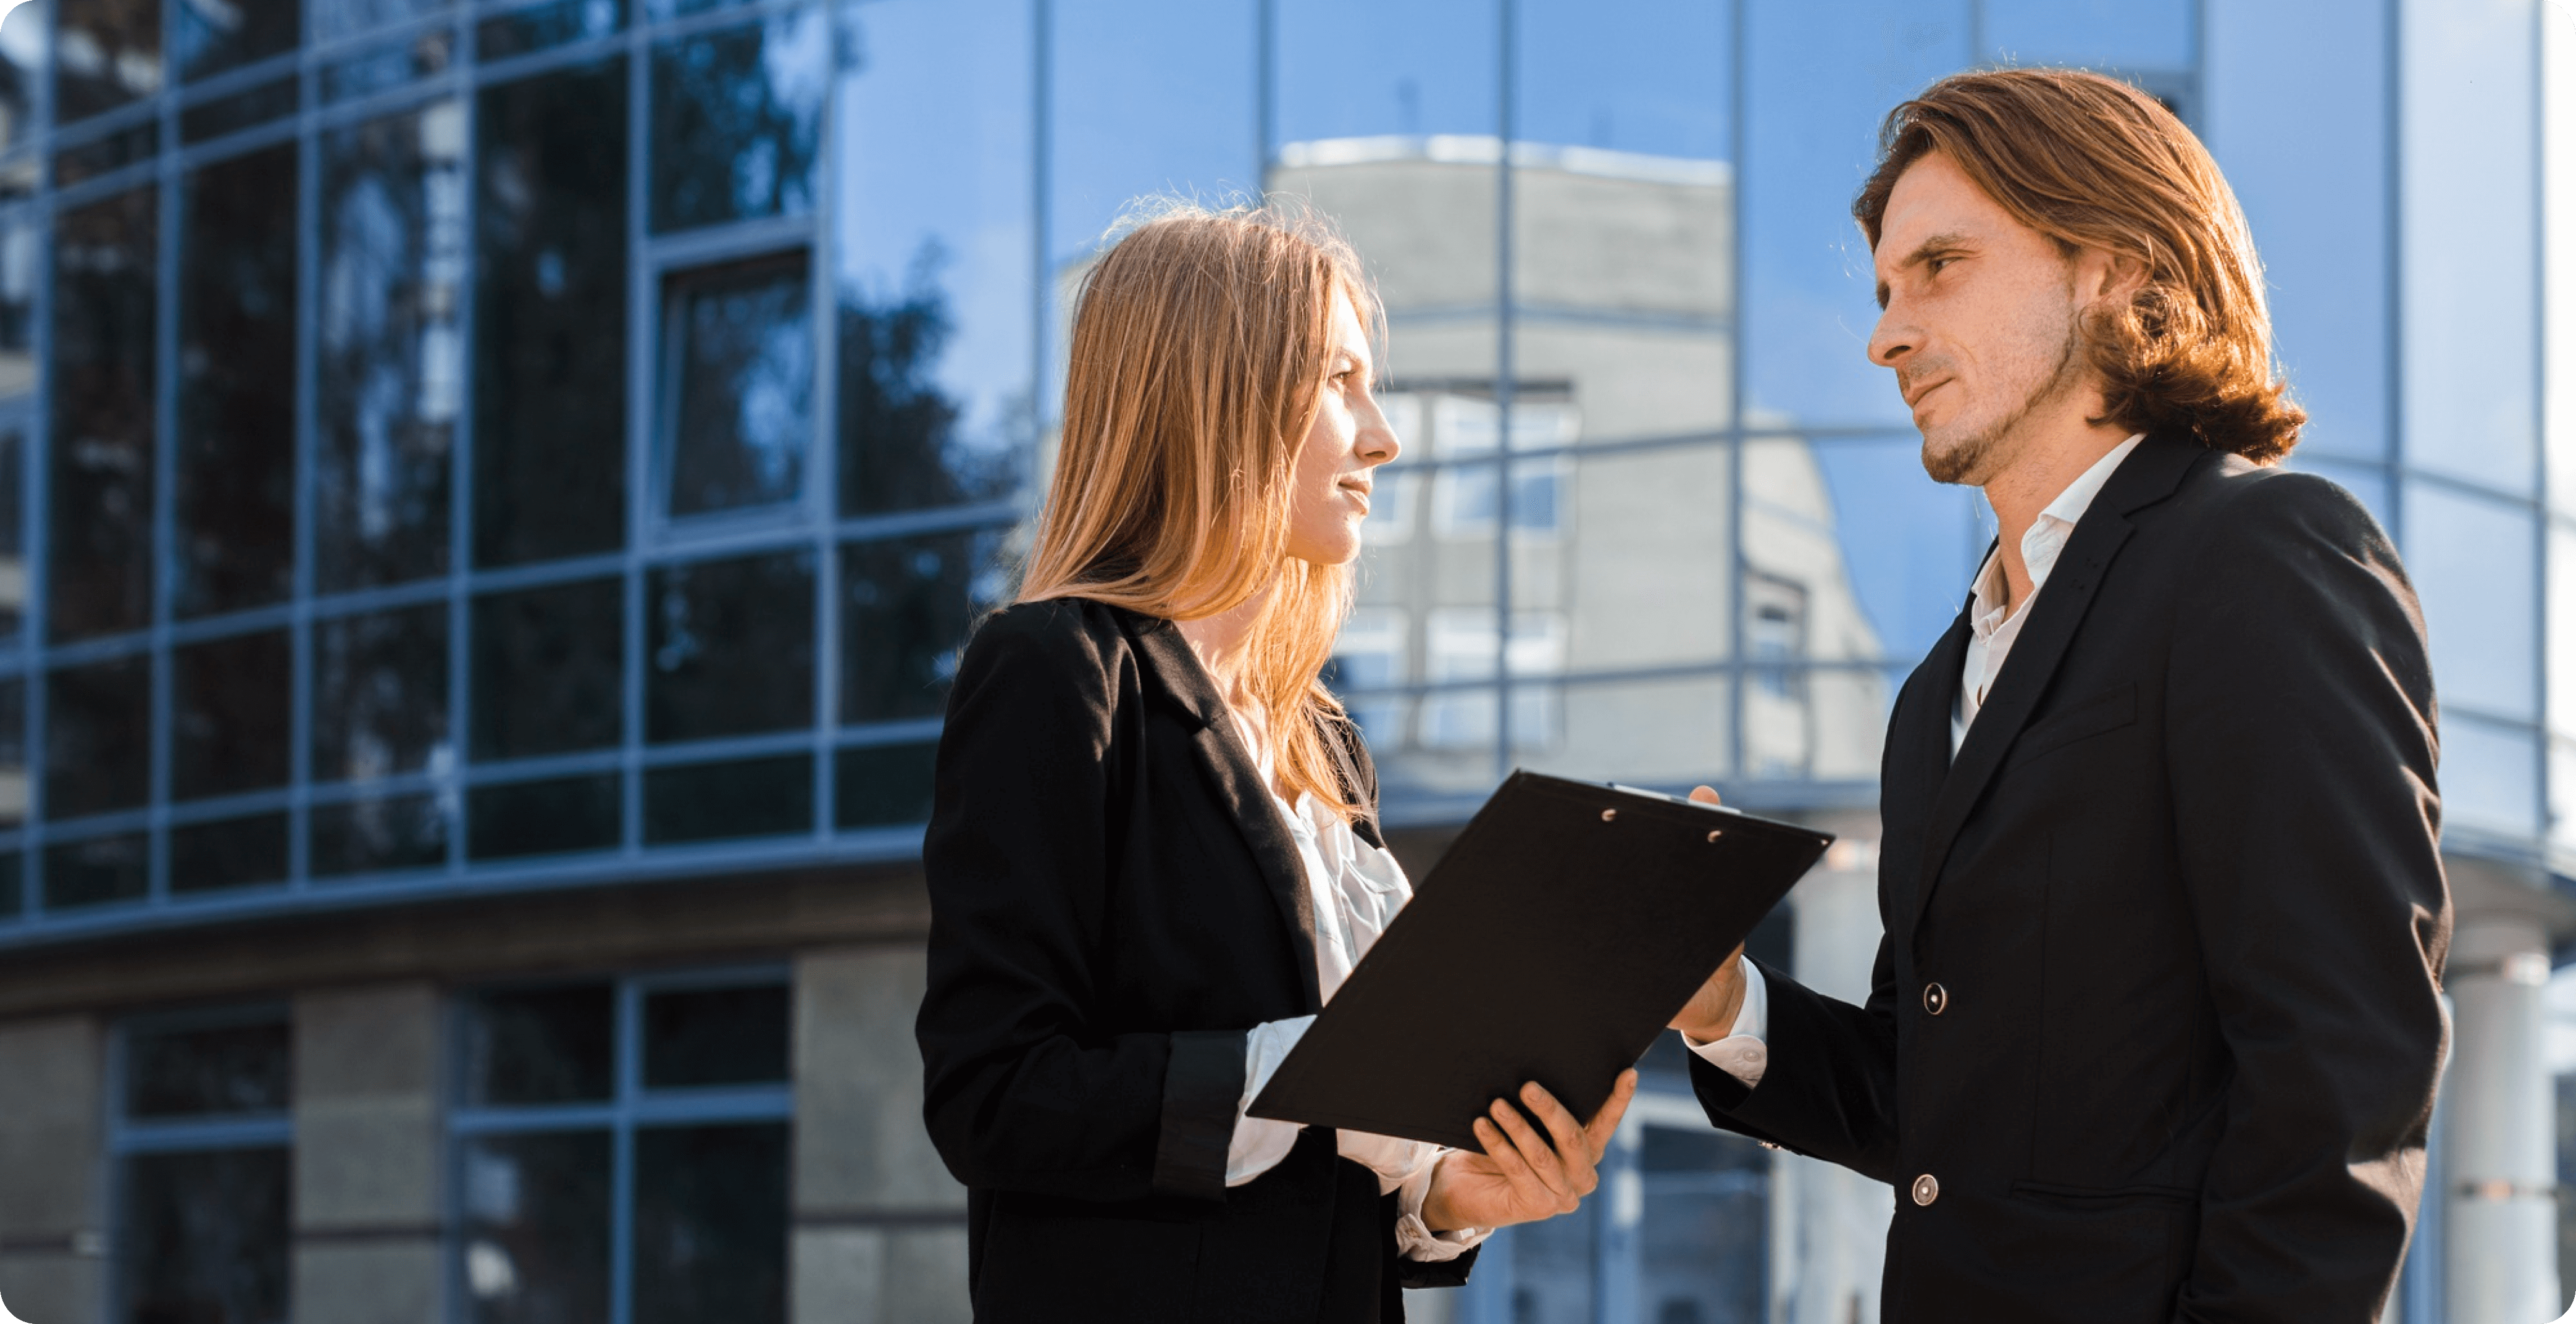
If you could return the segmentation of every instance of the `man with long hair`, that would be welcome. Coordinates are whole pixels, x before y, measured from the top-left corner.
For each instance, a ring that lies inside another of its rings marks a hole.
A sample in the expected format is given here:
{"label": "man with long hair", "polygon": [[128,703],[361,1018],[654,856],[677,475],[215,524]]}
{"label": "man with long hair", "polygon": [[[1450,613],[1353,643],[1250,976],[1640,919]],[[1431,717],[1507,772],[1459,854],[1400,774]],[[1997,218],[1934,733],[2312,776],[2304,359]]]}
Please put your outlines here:
{"label": "man with long hair", "polygon": [[2425,1136],[2448,1026],[2438,995],[2451,914],[2438,848],[2435,708],[2420,612],[2392,546],[2362,505],[2326,479],[2279,469],[2305,421],[2275,370],[2259,265],[2234,196],[2200,142],[2165,108],[2122,82],[2064,70],[2007,70],[1952,76],[1895,109],[1854,213],[1872,247],[1882,316],[1867,347],[1910,406],[1933,478],[1983,487],[2000,530],[1959,617],[1903,688],[1891,715],[1883,765],[1880,900],[1886,932],[1865,1006],[1820,996],[1779,971],[1730,960],[1675,1022],[1695,1048],[1694,1085],[1715,1124],[1891,1182],[1896,1192],[1882,1301],[1885,1321],[2264,1321],[2365,1324],[2388,1298],[2422,1193]]}

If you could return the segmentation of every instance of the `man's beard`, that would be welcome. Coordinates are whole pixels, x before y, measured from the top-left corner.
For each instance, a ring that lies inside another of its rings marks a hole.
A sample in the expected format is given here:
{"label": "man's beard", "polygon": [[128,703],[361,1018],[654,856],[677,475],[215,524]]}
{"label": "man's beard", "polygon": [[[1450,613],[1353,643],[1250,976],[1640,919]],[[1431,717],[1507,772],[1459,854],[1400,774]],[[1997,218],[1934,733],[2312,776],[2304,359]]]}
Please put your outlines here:
{"label": "man's beard", "polygon": [[2054,402],[2065,392],[2073,388],[2081,376],[2083,340],[2077,322],[2070,318],[2065,326],[2053,367],[2010,409],[1990,425],[1938,448],[1931,433],[1925,432],[1921,459],[1927,474],[1937,482],[1948,484],[1982,484],[1998,466],[1998,457],[2023,423],[2040,407]]}

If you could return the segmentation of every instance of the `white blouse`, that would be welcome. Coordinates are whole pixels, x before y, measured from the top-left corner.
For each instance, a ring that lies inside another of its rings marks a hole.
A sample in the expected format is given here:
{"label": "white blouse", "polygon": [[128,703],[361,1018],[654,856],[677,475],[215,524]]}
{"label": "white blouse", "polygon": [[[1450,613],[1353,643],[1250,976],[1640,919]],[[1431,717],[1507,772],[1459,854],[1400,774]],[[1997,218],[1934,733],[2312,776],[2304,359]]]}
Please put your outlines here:
{"label": "white blouse", "polygon": [[[1321,996],[1327,1003],[1412,894],[1408,879],[1391,853],[1360,838],[1345,820],[1305,792],[1293,806],[1275,789],[1275,771],[1268,751],[1238,715],[1236,728],[1252,750],[1273,803],[1289,828],[1302,863],[1315,919],[1315,949]],[[1418,1261],[1449,1260],[1484,1241],[1490,1228],[1432,1233],[1420,1217],[1434,1167],[1448,1150],[1442,1146],[1348,1130],[1337,1131],[1337,1152],[1377,1172],[1382,1192],[1401,1192],[1397,1236],[1400,1252]],[[1276,1166],[1291,1150],[1304,1124],[1246,1116],[1245,1110],[1314,1018],[1309,1016],[1260,1024],[1249,1032],[1245,1085],[1228,1154],[1227,1185],[1242,1186]]]}

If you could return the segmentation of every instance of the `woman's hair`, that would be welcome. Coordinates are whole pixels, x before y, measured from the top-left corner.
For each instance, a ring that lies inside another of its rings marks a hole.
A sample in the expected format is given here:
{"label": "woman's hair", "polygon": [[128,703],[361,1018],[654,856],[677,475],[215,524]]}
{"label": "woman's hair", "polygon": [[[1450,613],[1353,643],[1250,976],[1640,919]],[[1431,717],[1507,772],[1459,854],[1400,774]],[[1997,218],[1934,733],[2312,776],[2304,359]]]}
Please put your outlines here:
{"label": "woman's hair", "polygon": [[1341,730],[1350,720],[1319,678],[1350,605],[1351,569],[1286,557],[1297,453],[1316,416],[1328,371],[1334,295],[1341,292],[1372,329],[1383,320],[1356,255],[1325,220],[1280,204],[1219,210],[1168,200],[1139,213],[1083,279],[1073,318],[1063,426],[1054,474],[1023,575],[1019,601],[1079,596],[1178,621],[1215,616],[1273,589],[1247,641],[1245,683],[1269,722],[1283,790],[1310,793],[1348,818],[1367,815]]}
{"label": "woman's hair", "polygon": [[2215,162],[2188,128],[2159,102],[2123,82],[2092,73],[2055,68],[1972,72],[1944,78],[1892,111],[1882,127],[1878,164],[1852,206],[1874,250],[1889,197],[1902,173],[1929,153],[1943,152],[2014,218],[2055,240],[2065,253],[2089,244],[2138,261],[2147,279],[2125,307],[2097,310],[2081,323],[2091,363],[2104,381],[2106,418],[2134,430],[2186,434],[2211,447],[2269,463],[2290,452],[2306,419],[2275,371],[2260,264],[2241,210]]}

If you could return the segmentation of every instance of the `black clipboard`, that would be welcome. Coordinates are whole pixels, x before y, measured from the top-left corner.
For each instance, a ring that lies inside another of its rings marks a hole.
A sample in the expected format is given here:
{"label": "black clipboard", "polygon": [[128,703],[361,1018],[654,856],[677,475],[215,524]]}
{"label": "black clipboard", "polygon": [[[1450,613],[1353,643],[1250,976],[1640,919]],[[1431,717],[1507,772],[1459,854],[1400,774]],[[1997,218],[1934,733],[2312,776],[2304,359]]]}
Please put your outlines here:
{"label": "black clipboard", "polygon": [[1471,1124],[1497,1098],[1514,1099],[1522,1082],[1536,1079],[1580,1119],[1591,1116],[1703,981],[1821,856],[1832,835],[1652,792],[1518,771],[1485,803],[1289,1054],[1247,1111],[1252,1115],[1479,1149]]}

